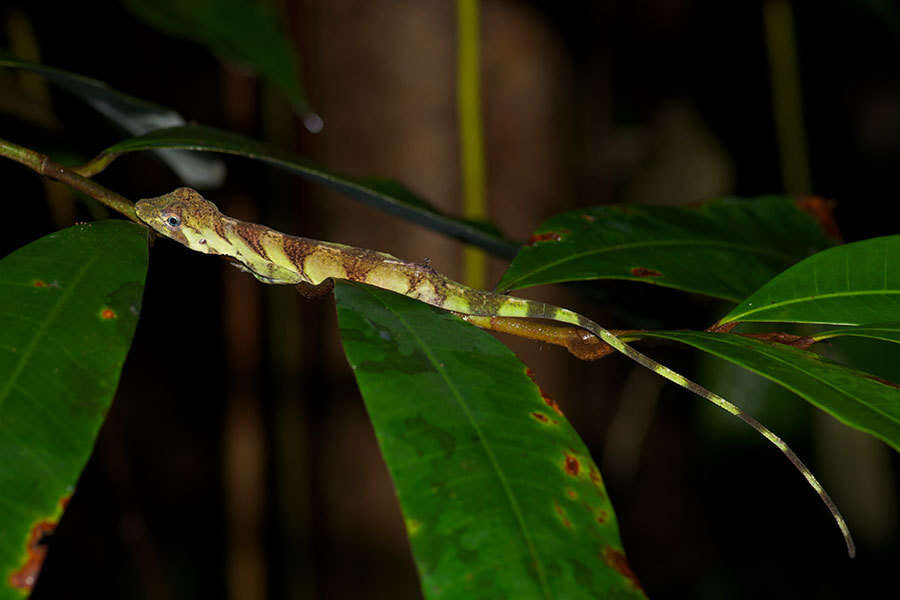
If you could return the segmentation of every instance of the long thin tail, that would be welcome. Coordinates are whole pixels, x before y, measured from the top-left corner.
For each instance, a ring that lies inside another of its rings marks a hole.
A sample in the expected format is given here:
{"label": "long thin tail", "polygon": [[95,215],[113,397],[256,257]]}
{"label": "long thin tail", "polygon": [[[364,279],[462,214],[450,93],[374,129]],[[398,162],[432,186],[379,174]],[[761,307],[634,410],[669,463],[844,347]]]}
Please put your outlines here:
{"label": "long thin tail", "polygon": [[[804,477],[828,508],[842,533],[849,555],[852,559],[857,551],[847,524],[836,505],[810,470],[782,439],[755,419],[721,396],[686,378],[635,349],[596,323],[579,314],[569,310],[528,300],[530,317],[545,318],[571,323],[592,332],[612,347],[629,358],[674,383],[696,394],[738,418],[758,432],[778,448]],[[545,309],[547,314],[539,314],[541,308]]]}

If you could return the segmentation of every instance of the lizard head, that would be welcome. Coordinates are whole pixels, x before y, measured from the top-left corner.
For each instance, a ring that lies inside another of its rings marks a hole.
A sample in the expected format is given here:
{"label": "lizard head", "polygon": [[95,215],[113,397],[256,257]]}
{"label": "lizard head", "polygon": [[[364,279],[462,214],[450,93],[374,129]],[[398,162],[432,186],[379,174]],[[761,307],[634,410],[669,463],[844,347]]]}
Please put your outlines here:
{"label": "lizard head", "polygon": [[207,253],[209,249],[206,243],[208,232],[215,231],[215,221],[221,218],[221,214],[215,204],[205,199],[196,191],[190,188],[182,187],[162,196],[138,201],[135,205],[137,216],[141,221],[160,234],[170,238],[196,251]]}

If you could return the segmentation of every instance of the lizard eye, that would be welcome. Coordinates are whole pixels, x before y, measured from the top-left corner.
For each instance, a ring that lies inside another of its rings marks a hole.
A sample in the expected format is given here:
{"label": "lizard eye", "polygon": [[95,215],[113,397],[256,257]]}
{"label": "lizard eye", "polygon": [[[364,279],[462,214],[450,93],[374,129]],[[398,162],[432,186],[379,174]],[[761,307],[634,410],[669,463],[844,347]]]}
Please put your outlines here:
{"label": "lizard eye", "polygon": [[181,224],[181,220],[178,216],[172,215],[166,218],[166,223],[169,227],[174,228],[178,228]]}

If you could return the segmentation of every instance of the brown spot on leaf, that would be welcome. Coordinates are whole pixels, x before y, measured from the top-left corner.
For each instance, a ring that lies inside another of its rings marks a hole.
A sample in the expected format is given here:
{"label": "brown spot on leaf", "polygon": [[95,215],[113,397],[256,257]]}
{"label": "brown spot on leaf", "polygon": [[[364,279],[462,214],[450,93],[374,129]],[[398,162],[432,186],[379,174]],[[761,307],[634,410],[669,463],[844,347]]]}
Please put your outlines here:
{"label": "brown spot on leaf", "polygon": [[100,316],[102,319],[109,320],[115,319],[117,316],[113,310],[109,308],[106,308],[101,311]]}
{"label": "brown spot on leaf", "polygon": [[602,509],[598,511],[596,518],[596,522],[601,525],[607,524],[608,516],[608,512]]}
{"label": "brown spot on leaf", "polygon": [[34,287],[42,288],[43,287],[47,287],[47,283],[41,280],[35,280],[33,283]]}
{"label": "brown spot on leaf", "polygon": [[542,413],[537,411],[530,412],[531,417],[540,422],[546,424],[556,424],[559,423],[555,420]]}
{"label": "brown spot on leaf", "polygon": [[798,198],[795,202],[797,207],[808,214],[816,221],[827,235],[838,241],[842,240],[841,234],[836,222],[833,210],[836,202],[817,196],[806,196]]}
{"label": "brown spot on leaf", "polygon": [[567,474],[571,476],[576,477],[579,475],[581,466],[577,458],[573,454],[566,453],[565,456],[564,467]]}
{"label": "brown spot on leaf", "polygon": [[[56,529],[57,524],[55,520],[46,519],[38,522],[31,529],[25,547],[27,558],[20,568],[10,574],[9,583],[13,588],[24,590],[31,590],[35,583],[41,570],[47,551],[47,541]],[[59,501],[60,510],[65,511],[72,496],[71,492],[62,496]]]}
{"label": "brown spot on leaf", "polygon": [[543,400],[546,405],[551,408],[560,415],[564,417],[564,415],[558,404],[553,400],[546,395],[537,383],[534,378],[534,373],[531,368],[526,367],[526,374],[535,384],[537,386]]}
{"label": "brown spot on leaf", "polygon": [[602,478],[594,466],[590,467],[589,477],[591,481],[597,490],[600,495],[605,498],[606,496],[605,487],[603,483]]}
{"label": "brown spot on leaf", "polygon": [[56,523],[48,520],[43,520],[33,525],[26,544],[27,559],[20,569],[13,572],[9,578],[10,585],[16,589],[31,590],[37,579],[47,552],[47,538],[52,534],[56,527]]}
{"label": "brown spot on leaf", "polygon": [[580,215],[583,220],[590,222],[595,222],[596,218],[592,215],[588,214],[585,213]]}
{"label": "brown spot on leaf", "polygon": [[572,524],[570,520],[565,516],[565,511],[558,503],[554,503],[554,507],[557,513],[560,517],[563,525],[567,528],[571,528]]}
{"label": "brown spot on leaf", "polygon": [[564,235],[570,233],[569,229],[559,229],[561,230],[542,233],[536,233],[531,236],[528,241],[528,245],[534,245],[540,242],[552,241],[556,242],[561,240]]}
{"label": "brown spot on leaf", "polygon": [[576,500],[577,498],[577,493],[575,490],[571,489],[567,489],[566,491],[566,495],[572,500]]}
{"label": "brown spot on leaf", "polygon": [[565,416],[557,403],[552,399],[547,396],[541,390],[541,394],[543,401],[544,399],[545,404],[551,408],[561,416]]}
{"label": "brown spot on leaf", "polygon": [[628,579],[635,587],[643,592],[643,589],[635,574],[631,569],[624,554],[624,553],[607,545],[602,552],[602,557],[605,563]]}
{"label": "brown spot on leaf", "polygon": [[[47,540],[56,529],[56,522],[49,519],[36,522],[28,535],[28,540],[25,544],[25,552],[27,556],[23,565],[17,570],[12,572],[9,577],[10,586],[22,590],[32,590],[47,556]],[[59,499],[59,506],[61,510],[65,511],[72,497],[72,491]]]}
{"label": "brown spot on leaf", "polygon": [[530,237],[528,241],[528,245],[534,245],[539,242],[552,241],[560,241],[561,237],[558,233],[554,232],[547,232],[549,233],[538,234],[534,234]]}
{"label": "brown spot on leaf", "polygon": [[661,277],[663,274],[657,270],[647,268],[643,267],[635,267],[631,269],[632,276],[641,277]]}
{"label": "brown spot on leaf", "polygon": [[537,420],[544,423],[548,422],[549,418],[545,415],[539,412],[535,411],[531,413],[532,417]]}

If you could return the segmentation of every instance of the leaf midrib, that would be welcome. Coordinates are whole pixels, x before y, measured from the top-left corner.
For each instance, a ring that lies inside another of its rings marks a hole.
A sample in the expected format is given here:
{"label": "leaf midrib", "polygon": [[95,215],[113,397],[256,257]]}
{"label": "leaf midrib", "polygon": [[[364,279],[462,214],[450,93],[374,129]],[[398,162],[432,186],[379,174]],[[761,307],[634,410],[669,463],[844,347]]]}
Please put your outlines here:
{"label": "leaf midrib", "polygon": [[[724,319],[719,323],[726,323],[743,319],[748,315],[762,311],[770,310],[793,304],[798,304],[810,302],[825,298],[876,295],[891,295],[896,294],[900,295],[900,290],[896,290],[879,289],[877,290],[864,290],[824,293],[825,294],[818,293],[813,296],[805,296],[801,298],[795,298],[767,304],[761,307],[748,310],[735,316],[728,316]],[[854,323],[830,323],[841,325],[854,325]],[[820,321],[802,321],[804,322],[829,323]]]}
{"label": "leaf midrib", "polygon": [[535,546],[524,520],[523,514],[499,465],[498,461],[463,397],[446,373],[440,362],[436,360],[429,348],[409,324],[401,315],[384,304],[379,298],[363,287],[367,293],[393,314],[401,323],[415,340],[442,378],[475,431],[505,493],[533,561],[536,570],[543,595],[548,600],[552,599],[548,582]]}
{"label": "leaf midrib", "polygon": [[539,268],[534,269],[511,281],[502,283],[504,288],[510,288],[540,272],[556,267],[562,264],[590,256],[634,248],[657,247],[671,246],[671,247],[692,245],[694,246],[715,247],[732,250],[740,250],[762,255],[770,256],[783,260],[790,261],[791,257],[785,254],[755,247],[721,241],[687,240],[664,240],[666,241],[638,242],[614,245],[582,252],[569,254],[563,258],[542,264]]}
{"label": "leaf midrib", "polygon": [[18,363],[0,393],[0,414],[12,388],[16,384],[18,379],[38,344],[38,341],[44,337],[49,329],[51,323],[55,320],[85,274],[101,254],[97,252],[88,260],[84,262],[72,279],[70,284],[64,288],[56,303],[44,321],[40,325],[25,349],[21,354]]}

